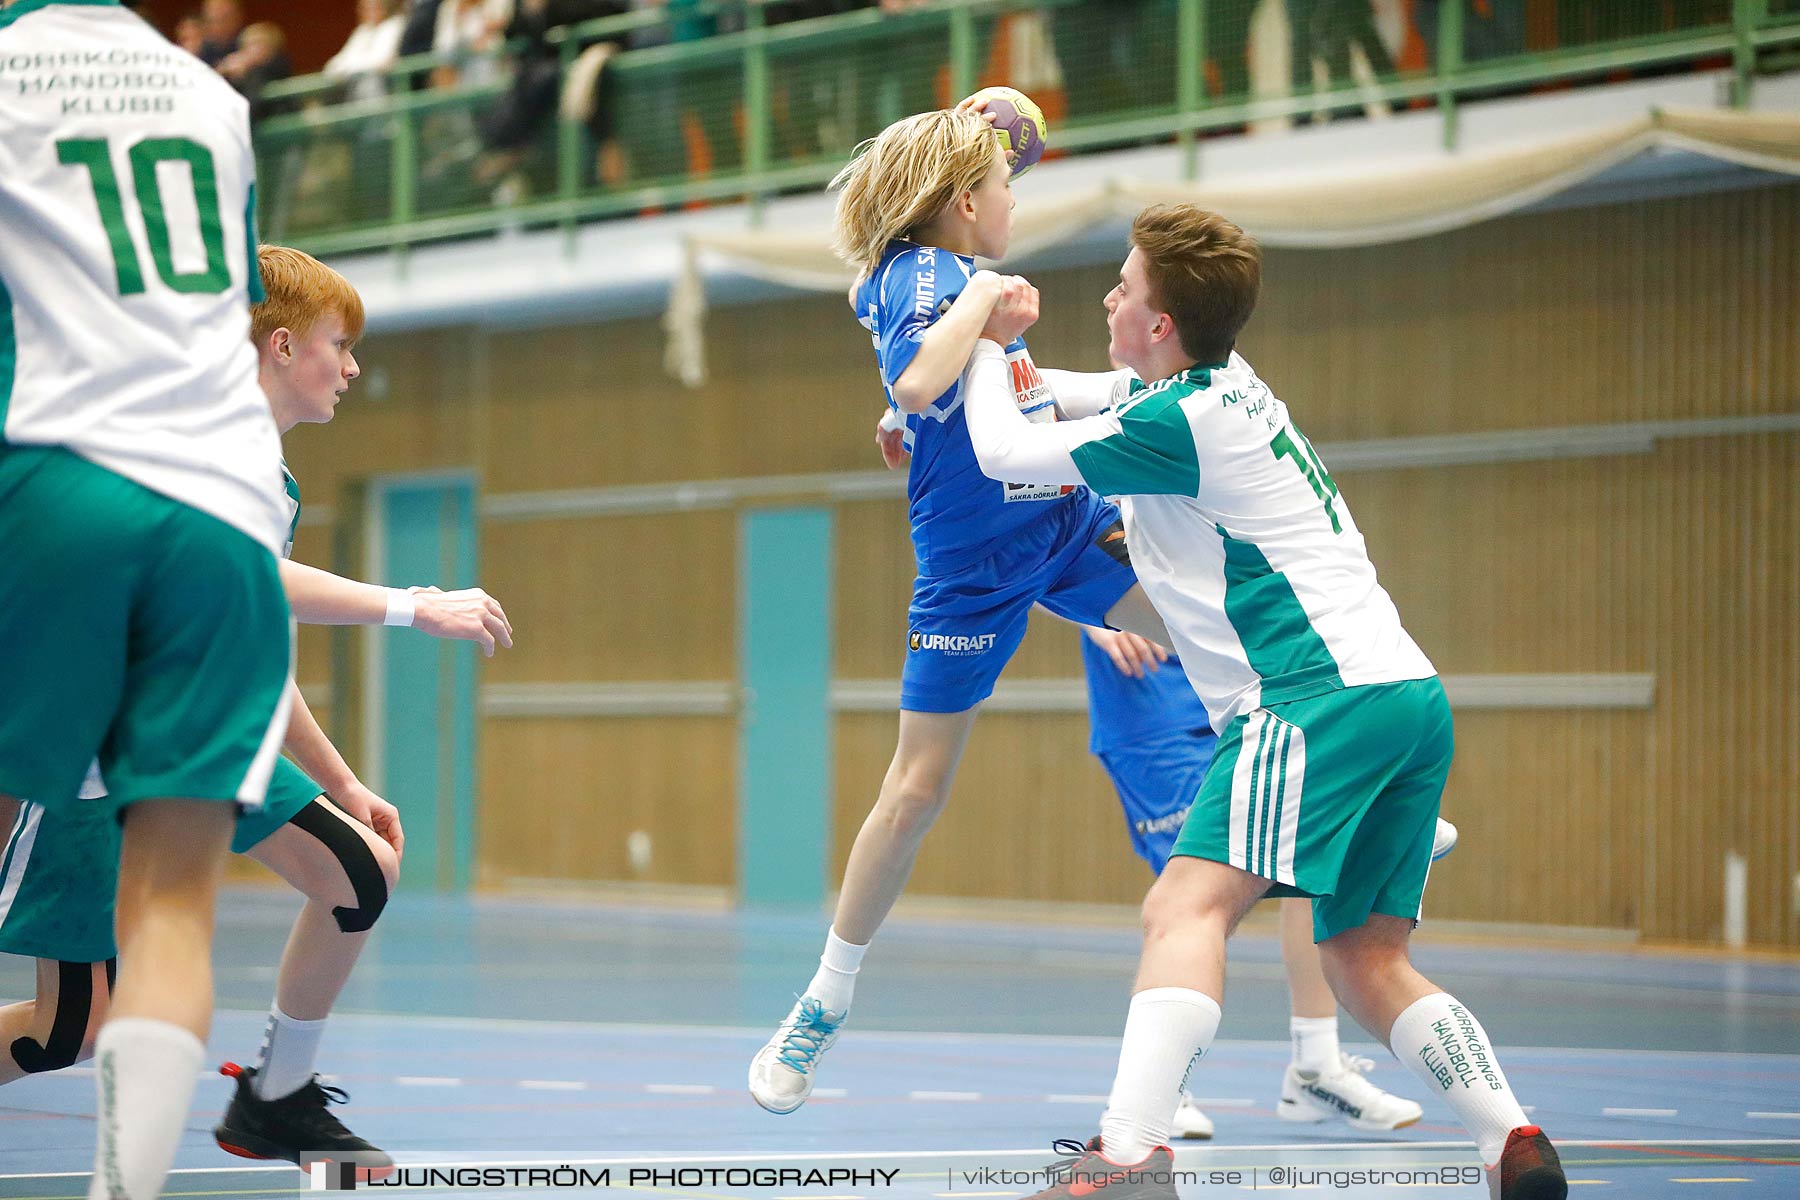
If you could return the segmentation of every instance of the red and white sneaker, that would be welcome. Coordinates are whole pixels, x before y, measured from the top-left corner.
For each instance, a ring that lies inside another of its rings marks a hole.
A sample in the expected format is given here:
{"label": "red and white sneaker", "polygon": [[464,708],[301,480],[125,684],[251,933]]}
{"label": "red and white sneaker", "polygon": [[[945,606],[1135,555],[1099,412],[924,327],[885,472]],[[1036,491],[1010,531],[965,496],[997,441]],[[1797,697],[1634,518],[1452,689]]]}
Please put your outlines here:
{"label": "red and white sneaker", "polygon": [[1556,1150],[1538,1126],[1528,1125],[1513,1129],[1509,1134],[1499,1164],[1487,1169],[1490,1200],[1566,1200],[1568,1187]]}
{"label": "red and white sneaker", "polygon": [[1129,1164],[1117,1163],[1108,1158],[1101,1147],[1099,1138],[1092,1138],[1080,1155],[1054,1164],[1052,1168],[1056,1182],[1049,1188],[1034,1194],[1025,1200],[1083,1200],[1094,1196],[1104,1200],[1177,1200],[1172,1149],[1166,1146],[1154,1147],[1142,1161]]}

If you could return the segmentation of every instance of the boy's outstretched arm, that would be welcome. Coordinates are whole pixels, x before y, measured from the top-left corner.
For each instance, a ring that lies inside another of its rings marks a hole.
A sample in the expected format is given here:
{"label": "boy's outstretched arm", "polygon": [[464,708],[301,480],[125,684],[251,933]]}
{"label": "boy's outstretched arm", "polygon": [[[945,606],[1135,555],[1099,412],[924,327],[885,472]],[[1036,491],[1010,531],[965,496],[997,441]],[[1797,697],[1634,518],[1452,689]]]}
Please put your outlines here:
{"label": "boy's outstretched arm", "polygon": [[1050,368],[1040,368],[1040,373],[1052,391],[1059,420],[1076,420],[1097,415],[1124,399],[1135,374],[1128,369],[1097,373],[1076,372]]}
{"label": "boy's outstretched arm", "polygon": [[983,474],[1000,481],[1051,484],[1084,484],[1088,482],[1071,455],[1076,447],[1114,434],[1119,427],[1110,414],[1044,424],[1031,423],[1019,409],[1012,393],[1010,368],[1000,343],[983,338],[974,350],[963,379],[963,395],[967,425],[975,454]]}
{"label": "boy's outstretched arm", "polygon": [[477,641],[489,657],[497,647],[512,647],[512,627],[499,603],[479,588],[445,592],[435,588],[396,589],[351,580],[288,559],[280,563],[282,583],[297,622],[319,625],[409,625],[437,638]]}

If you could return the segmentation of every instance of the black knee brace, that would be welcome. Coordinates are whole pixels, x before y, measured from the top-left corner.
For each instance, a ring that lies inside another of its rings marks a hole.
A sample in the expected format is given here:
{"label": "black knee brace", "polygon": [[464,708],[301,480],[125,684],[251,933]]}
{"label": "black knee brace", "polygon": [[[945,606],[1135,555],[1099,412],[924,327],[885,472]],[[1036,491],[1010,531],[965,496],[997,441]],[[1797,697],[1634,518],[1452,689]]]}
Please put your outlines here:
{"label": "black knee brace", "polygon": [[[20,1068],[28,1074],[55,1071],[75,1064],[78,1060],[93,1007],[93,994],[91,964],[59,961],[57,1001],[48,1040],[43,1044],[28,1036],[14,1039],[9,1050]],[[116,959],[105,962],[109,993],[116,975]]]}
{"label": "black knee brace", "polygon": [[357,907],[337,906],[331,911],[341,931],[349,933],[364,932],[373,926],[384,908],[389,895],[387,881],[374,855],[358,832],[316,800],[302,809],[290,820],[291,824],[321,841],[335,855],[357,897]]}

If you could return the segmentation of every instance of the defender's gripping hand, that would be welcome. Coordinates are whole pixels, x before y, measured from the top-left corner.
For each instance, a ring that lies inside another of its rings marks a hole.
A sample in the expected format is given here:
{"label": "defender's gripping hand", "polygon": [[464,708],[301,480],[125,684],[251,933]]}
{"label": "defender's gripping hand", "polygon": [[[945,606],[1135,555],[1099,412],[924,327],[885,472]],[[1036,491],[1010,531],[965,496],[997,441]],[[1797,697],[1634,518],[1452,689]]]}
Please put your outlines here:
{"label": "defender's gripping hand", "polygon": [[513,645],[511,625],[499,603],[481,589],[476,588],[445,592],[435,586],[409,588],[415,599],[415,610],[412,625],[434,637],[473,641],[480,644],[486,656],[493,656],[497,646],[509,648]]}

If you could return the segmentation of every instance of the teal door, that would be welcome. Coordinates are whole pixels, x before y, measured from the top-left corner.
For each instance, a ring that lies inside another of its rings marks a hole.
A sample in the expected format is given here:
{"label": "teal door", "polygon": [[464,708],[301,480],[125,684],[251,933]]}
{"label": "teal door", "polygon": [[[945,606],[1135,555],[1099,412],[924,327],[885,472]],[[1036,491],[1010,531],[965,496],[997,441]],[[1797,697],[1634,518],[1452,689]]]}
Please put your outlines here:
{"label": "teal door", "polygon": [[[372,725],[364,742],[375,752],[374,788],[400,809],[406,840],[402,888],[461,891],[470,886],[475,834],[476,704],[476,648],[472,643],[441,641],[408,629],[372,629],[364,712]],[[475,484],[466,476],[432,476],[377,479],[371,484],[370,579],[393,586],[434,585],[447,591],[476,585],[476,538]]]}
{"label": "teal door", "polygon": [[818,910],[825,900],[831,837],[830,733],[832,513],[826,508],[748,510],[740,522],[740,678],[743,690],[740,723],[739,898],[744,905]]}

